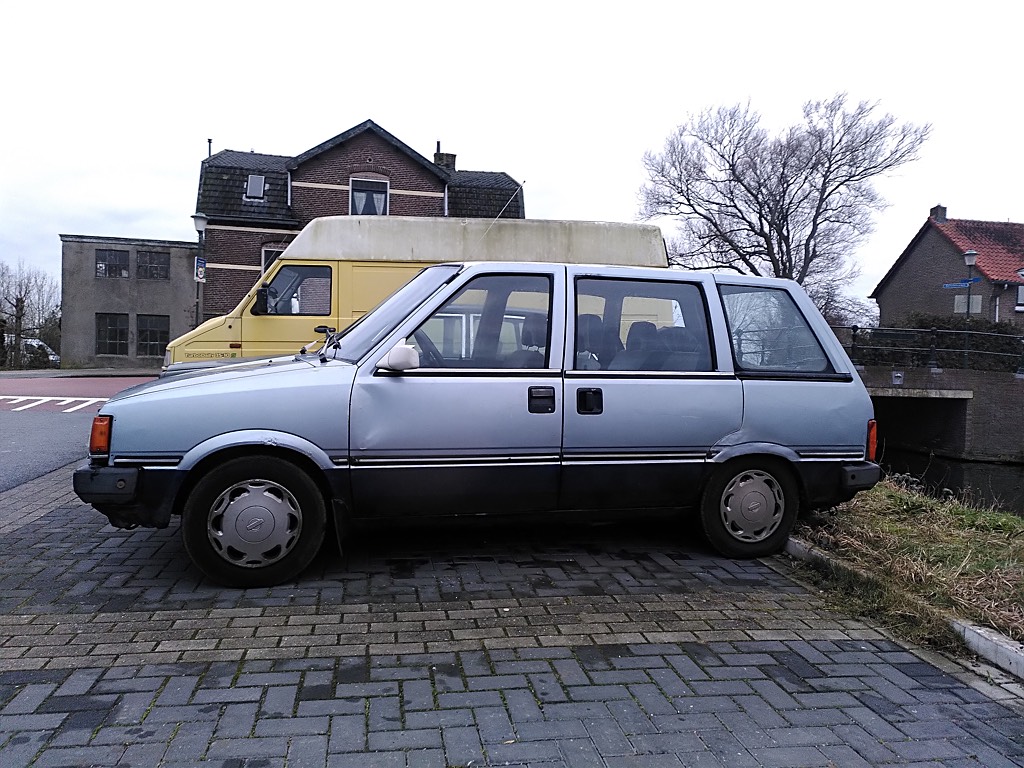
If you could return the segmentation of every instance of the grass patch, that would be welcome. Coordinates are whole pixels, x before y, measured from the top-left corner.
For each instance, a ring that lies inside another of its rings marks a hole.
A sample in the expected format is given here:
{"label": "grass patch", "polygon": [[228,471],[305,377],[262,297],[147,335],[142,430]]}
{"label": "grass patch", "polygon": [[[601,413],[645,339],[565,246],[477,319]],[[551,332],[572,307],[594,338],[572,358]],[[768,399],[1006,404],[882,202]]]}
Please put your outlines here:
{"label": "grass patch", "polygon": [[801,520],[793,533],[853,568],[819,574],[847,611],[879,621],[893,632],[914,641],[948,648],[956,636],[944,626],[943,613],[973,624],[990,627],[1015,640],[1024,642],[1024,518],[991,509],[975,508],[955,498],[937,499],[924,495],[910,478],[891,478],[833,510]]}

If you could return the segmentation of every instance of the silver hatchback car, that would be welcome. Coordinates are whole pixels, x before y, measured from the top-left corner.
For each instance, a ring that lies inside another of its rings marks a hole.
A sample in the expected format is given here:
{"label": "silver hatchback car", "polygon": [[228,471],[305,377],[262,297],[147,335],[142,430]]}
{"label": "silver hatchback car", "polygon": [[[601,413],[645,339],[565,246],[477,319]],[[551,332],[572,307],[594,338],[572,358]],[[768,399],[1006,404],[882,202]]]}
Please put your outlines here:
{"label": "silver hatchback car", "polygon": [[483,262],[432,266],[314,353],[231,365],[164,378],[124,391],[102,407],[92,429],[89,463],[74,473],[74,491],[120,527],[165,527],[179,514],[184,544],[195,565],[212,580],[234,587],[266,586],[293,579],[309,564],[327,535],[349,522],[475,515],[527,516],[560,513],[587,521],[624,512],[697,512],[711,545],[727,557],[759,557],[783,547],[800,509],[832,506],[877,483],[872,402],[843,348],[801,288],[789,281],[660,269],[557,264]]}

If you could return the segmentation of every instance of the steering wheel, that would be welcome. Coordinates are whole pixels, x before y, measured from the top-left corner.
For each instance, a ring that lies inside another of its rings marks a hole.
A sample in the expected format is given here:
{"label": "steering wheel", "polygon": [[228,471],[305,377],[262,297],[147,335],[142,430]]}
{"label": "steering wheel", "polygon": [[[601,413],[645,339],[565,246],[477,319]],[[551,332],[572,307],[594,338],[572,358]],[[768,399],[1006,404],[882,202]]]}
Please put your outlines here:
{"label": "steering wheel", "polygon": [[[421,367],[441,368],[446,366],[444,358],[426,333],[421,329],[414,332],[413,339],[420,349],[421,355]],[[425,366],[423,358],[426,362]]]}

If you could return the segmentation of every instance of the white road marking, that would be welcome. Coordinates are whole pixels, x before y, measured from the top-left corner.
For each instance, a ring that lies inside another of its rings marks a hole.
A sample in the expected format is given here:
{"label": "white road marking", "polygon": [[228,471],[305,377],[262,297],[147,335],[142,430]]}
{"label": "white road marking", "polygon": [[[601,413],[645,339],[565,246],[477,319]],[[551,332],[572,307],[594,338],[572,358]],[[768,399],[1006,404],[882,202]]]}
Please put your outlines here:
{"label": "white road marking", "polygon": [[0,395],[0,402],[9,401],[9,405],[18,405],[22,403],[27,403],[16,408],[10,408],[12,412],[28,410],[42,404],[55,401],[57,406],[72,406],[63,408],[62,412],[71,413],[98,403],[106,402],[109,398],[48,396],[32,396]]}

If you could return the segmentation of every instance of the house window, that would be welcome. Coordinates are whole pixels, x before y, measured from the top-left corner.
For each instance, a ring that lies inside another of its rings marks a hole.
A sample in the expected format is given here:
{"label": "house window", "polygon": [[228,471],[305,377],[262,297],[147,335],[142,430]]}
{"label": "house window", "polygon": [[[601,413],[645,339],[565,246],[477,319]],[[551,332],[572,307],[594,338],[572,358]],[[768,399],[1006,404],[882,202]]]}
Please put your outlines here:
{"label": "house window", "polygon": [[115,355],[128,356],[128,314],[96,313],[96,355]]}
{"label": "house window", "polygon": [[136,354],[140,357],[162,357],[169,341],[169,316],[157,315],[148,315],[138,314],[137,319],[137,347]]}
{"label": "house window", "polygon": [[274,262],[280,257],[283,252],[283,248],[271,247],[264,247],[262,250],[262,271],[263,273],[267,272]]}
{"label": "house window", "polygon": [[129,278],[129,252],[125,250],[96,249],[96,278]]}
{"label": "house window", "polygon": [[137,255],[137,265],[136,274],[138,280],[169,280],[169,268],[170,254],[165,252],[139,251]]}
{"label": "house window", "polygon": [[245,198],[252,200],[262,200],[264,197],[265,183],[265,176],[262,175],[250,174],[247,181]]}
{"label": "house window", "polygon": [[1019,311],[1024,311],[1024,285],[1022,285],[1017,287],[1016,310]]}
{"label": "house window", "polygon": [[[954,314],[965,314],[967,303],[967,294],[954,295]],[[982,302],[982,295],[975,294],[970,296],[970,314],[980,314],[982,310],[981,308]]]}
{"label": "house window", "polygon": [[382,181],[353,178],[350,181],[350,215],[388,215],[389,182]]}

